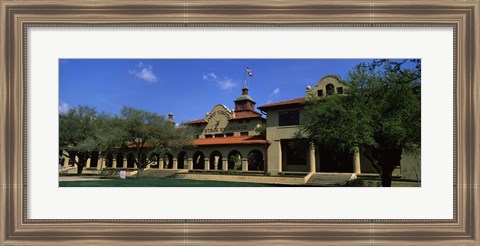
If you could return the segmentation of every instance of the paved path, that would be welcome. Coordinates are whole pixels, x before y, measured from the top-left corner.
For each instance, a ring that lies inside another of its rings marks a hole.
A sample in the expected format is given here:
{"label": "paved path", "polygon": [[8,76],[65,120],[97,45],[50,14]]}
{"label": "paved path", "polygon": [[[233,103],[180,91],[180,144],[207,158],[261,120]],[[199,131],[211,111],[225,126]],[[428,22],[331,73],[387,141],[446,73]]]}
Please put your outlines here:
{"label": "paved path", "polygon": [[353,175],[350,173],[316,173],[310,178],[306,184],[306,185],[317,186],[345,186],[351,177]]}
{"label": "paved path", "polygon": [[96,180],[100,180],[101,178],[101,176],[60,176],[59,179],[59,181],[85,181]]}

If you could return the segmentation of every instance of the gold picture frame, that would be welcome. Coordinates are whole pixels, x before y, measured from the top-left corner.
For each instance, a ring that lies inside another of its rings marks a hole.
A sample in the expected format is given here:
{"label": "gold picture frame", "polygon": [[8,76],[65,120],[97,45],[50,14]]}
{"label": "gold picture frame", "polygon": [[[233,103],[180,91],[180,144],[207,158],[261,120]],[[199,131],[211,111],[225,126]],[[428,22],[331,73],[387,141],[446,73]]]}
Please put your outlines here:
{"label": "gold picture frame", "polygon": [[[325,244],[329,245],[348,244],[390,245],[397,244],[420,245],[480,245],[480,240],[480,171],[480,100],[480,0],[455,1],[451,0],[391,1],[330,1],[326,0],[278,1],[269,0],[231,1],[116,1],[100,0],[90,1],[30,0],[24,1],[0,0],[0,45],[0,73],[1,77],[0,112],[0,245],[83,245],[87,244],[114,245],[258,245]],[[253,26],[277,27],[282,26],[296,27],[313,26],[338,27],[452,27],[454,31],[454,154],[456,167],[454,171],[454,219],[450,220],[104,220],[33,220],[27,218],[26,187],[27,133],[26,48],[27,28],[39,26],[135,27],[140,26],[207,27],[214,26],[228,27]]]}

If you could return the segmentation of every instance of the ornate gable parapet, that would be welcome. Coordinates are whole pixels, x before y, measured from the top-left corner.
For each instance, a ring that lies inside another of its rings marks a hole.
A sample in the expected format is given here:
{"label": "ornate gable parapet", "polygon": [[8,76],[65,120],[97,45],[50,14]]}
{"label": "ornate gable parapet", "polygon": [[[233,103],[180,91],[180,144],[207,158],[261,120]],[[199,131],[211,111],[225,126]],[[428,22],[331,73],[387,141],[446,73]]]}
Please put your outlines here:
{"label": "ornate gable parapet", "polygon": [[344,94],[344,90],[347,86],[346,85],[341,79],[339,76],[335,75],[327,75],[323,77],[312,87],[307,85],[306,92],[306,96],[311,95],[313,95],[320,98],[323,97],[330,95],[337,94]]}
{"label": "ornate gable parapet", "polygon": [[217,118],[219,116],[224,116],[227,120],[231,119],[235,117],[235,114],[233,110],[228,109],[225,105],[221,104],[216,104],[211,111],[207,113],[205,117],[205,121],[208,122],[212,120],[213,118]]}

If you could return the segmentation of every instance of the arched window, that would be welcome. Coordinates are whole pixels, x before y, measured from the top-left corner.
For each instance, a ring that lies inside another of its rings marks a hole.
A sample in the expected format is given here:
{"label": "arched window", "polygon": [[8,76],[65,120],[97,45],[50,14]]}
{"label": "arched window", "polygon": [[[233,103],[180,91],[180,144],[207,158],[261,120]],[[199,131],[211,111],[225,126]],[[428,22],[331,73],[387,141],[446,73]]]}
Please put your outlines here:
{"label": "arched window", "polygon": [[327,84],[326,87],[326,94],[329,95],[333,95],[334,91],[334,87],[333,84]]}

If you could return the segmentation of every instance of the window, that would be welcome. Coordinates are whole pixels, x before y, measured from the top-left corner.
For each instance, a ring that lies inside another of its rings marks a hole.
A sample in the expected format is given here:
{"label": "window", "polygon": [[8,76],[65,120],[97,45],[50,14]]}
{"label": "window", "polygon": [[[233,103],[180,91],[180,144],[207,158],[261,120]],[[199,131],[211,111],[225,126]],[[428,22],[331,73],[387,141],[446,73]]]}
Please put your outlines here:
{"label": "window", "polygon": [[337,93],[339,94],[343,94],[343,87],[337,87]]}
{"label": "window", "polygon": [[317,96],[319,97],[323,97],[323,90],[321,89],[319,90],[317,90]]}
{"label": "window", "polygon": [[249,123],[250,121],[251,120],[246,120],[246,123]]}
{"label": "window", "polygon": [[234,136],[234,133],[226,133],[226,136],[229,137]]}
{"label": "window", "polygon": [[327,95],[333,95],[334,91],[334,86],[331,84],[327,84],[326,87],[326,91]]}
{"label": "window", "polygon": [[239,124],[242,124],[243,122],[243,120],[238,121]]}
{"label": "window", "polygon": [[222,134],[215,134],[214,137],[217,138],[222,138],[225,136]]}
{"label": "window", "polygon": [[243,105],[238,105],[238,110],[243,110]]}
{"label": "window", "polygon": [[309,146],[308,142],[304,139],[282,139],[281,141],[282,157],[282,161],[287,163],[285,164],[288,165],[301,165],[306,166],[307,164],[307,154],[309,150]]}
{"label": "window", "polygon": [[241,131],[240,136],[248,136],[249,135],[248,132],[242,132]]}
{"label": "window", "polygon": [[205,138],[211,138],[214,137],[210,134],[207,134],[206,133]]}
{"label": "window", "polygon": [[299,124],[299,110],[291,110],[293,111],[289,111],[279,112],[279,126],[300,125]]}

